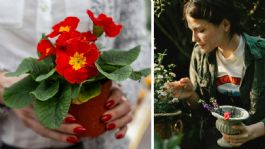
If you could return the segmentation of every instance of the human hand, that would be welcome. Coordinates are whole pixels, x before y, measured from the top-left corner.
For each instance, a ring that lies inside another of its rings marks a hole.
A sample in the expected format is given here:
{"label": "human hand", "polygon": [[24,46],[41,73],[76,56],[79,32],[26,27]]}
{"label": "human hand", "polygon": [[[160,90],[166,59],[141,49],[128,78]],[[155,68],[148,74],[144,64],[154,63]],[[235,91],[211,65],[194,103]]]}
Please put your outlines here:
{"label": "human hand", "polygon": [[44,137],[49,138],[60,141],[69,143],[74,144],[79,142],[79,138],[76,136],[79,134],[81,134],[87,130],[79,124],[75,123],[76,120],[75,119],[72,115],[68,114],[64,120],[64,121],[58,129],[49,129],[45,127],[36,119],[33,108],[31,105],[30,107],[28,107],[20,109],[15,109],[13,110],[17,117],[22,120],[22,121],[26,126],[34,131],[40,135]]}
{"label": "human hand", "polygon": [[107,101],[105,105],[109,110],[105,112],[101,118],[101,119],[106,125],[107,130],[110,130],[119,129],[115,134],[116,139],[120,139],[124,137],[126,133],[127,129],[127,125],[132,119],[131,111],[131,107],[128,101],[121,91],[118,87],[113,87],[115,88],[112,88],[111,94]]}
{"label": "human hand", "polygon": [[194,93],[196,94],[193,89],[193,86],[189,78],[185,77],[187,78],[182,78],[178,81],[177,81],[166,83],[164,87],[165,87],[168,92],[172,93],[173,96],[179,99],[190,99],[194,94]]}
{"label": "human hand", "polygon": [[247,126],[243,124],[244,125],[236,126],[232,126],[232,129],[238,130],[241,133],[237,135],[231,135],[223,134],[224,139],[232,145],[232,146],[237,147],[243,145],[245,143],[258,137],[264,135],[264,124],[262,122]]}

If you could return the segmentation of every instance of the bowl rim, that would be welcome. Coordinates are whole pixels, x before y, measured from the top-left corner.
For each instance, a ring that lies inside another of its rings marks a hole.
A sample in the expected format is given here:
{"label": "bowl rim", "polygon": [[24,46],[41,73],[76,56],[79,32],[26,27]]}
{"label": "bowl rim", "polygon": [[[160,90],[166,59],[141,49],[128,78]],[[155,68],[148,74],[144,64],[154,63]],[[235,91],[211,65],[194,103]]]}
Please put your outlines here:
{"label": "bowl rim", "polygon": [[[241,117],[231,118],[227,119],[230,121],[241,121],[247,119],[249,116],[249,112],[246,110],[242,108],[234,106],[228,105],[221,105],[223,106],[219,106],[219,108],[235,108],[241,111],[243,114]],[[215,112],[211,112],[211,114],[215,117],[219,119],[223,119],[224,121],[224,116],[221,115]]]}

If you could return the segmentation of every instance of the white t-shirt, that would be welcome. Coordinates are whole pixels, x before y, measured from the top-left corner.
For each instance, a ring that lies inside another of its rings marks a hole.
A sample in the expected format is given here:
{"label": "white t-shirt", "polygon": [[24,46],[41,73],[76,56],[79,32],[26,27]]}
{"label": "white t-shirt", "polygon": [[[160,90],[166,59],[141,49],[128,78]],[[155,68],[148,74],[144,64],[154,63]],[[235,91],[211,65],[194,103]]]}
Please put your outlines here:
{"label": "white t-shirt", "polygon": [[217,90],[221,93],[225,95],[232,96],[240,96],[239,88],[241,84],[243,70],[244,62],[244,55],[245,43],[241,35],[240,40],[240,41],[236,50],[227,58],[226,59],[218,49],[216,53],[216,55],[218,68],[217,81],[216,79]]}
{"label": "white t-shirt", "polygon": [[[110,16],[112,16],[115,21],[123,24],[123,30],[117,39],[106,39],[100,41],[105,47],[110,48],[129,49],[139,44],[141,45],[142,50],[138,59],[133,65],[134,68],[139,69],[150,67],[151,63],[150,44],[150,36],[146,29],[146,20],[145,1],[141,0],[64,0],[0,0],[0,66],[0,70],[14,71],[23,58],[33,56],[31,57],[36,57],[36,45],[41,36],[42,33],[49,33],[52,26],[62,20],[67,16],[73,15],[79,17],[81,21],[78,28],[81,31],[88,30],[86,29],[92,27],[92,23],[86,13],[86,9],[90,9],[95,13],[96,17],[100,13],[105,13]],[[0,133],[0,139],[7,144],[23,148],[31,149],[54,147],[64,147],[70,145],[66,143],[62,143],[45,138],[37,134],[27,127],[15,116],[11,111],[5,120],[0,122],[0,126],[3,132]],[[122,140],[116,143],[114,135],[106,133],[106,134],[96,139],[89,140],[90,142],[89,148],[104,148],[105,144],[109,148],[121,148],[122,144]],[[135,101],[137,92],[141,85],[135,81],[127,80],[121,83],[123,90],[129,99]]]}

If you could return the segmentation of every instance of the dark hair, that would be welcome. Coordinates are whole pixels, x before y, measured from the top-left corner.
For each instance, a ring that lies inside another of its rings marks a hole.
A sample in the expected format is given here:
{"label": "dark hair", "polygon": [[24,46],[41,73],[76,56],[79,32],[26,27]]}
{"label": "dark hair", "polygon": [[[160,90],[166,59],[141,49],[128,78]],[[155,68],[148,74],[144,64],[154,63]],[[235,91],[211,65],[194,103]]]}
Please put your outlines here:
{"label": "dark hair", "polygon": [[233,1],[235,0],[187,0],[189,1],[185,3],[183,11],[183,18],[185,19],[187,14],[188,15],[195,19],[202,19],[207,21],[215,25],[220,25],[223,19],[227,19],[230,23],[230,32],[229,34],[232,38],[232,35],[236,33],[238,34],[242,34],[242,28],[240,24],[240,17],[239,12],[236,7],[235,8]]}

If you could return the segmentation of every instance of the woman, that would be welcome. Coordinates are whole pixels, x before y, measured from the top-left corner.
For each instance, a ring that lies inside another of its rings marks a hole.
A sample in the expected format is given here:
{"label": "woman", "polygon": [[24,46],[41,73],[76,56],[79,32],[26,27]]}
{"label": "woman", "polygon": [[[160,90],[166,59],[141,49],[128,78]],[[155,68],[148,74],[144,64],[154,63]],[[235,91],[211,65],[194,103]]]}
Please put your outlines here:
{"label": "woman", "polygon": [[190,78],[183,78],[178,81],[169,83],[165,86],[173,91],[174,95],[178,98],[186,101],[194,111],[195,116],[199,114],[201,125],[201,132],[200,136],[203,149],[214,149],[221,148],[216,144],[216,140],[222,136],[216,129],[214,124],[215,119],[198,104],[198,100],[201,99],[208,101],[212,97],[216,98],[219,105],[233,105],[247,109],[251,114],[250,118],[245,121],[243,126],[235,126],[234,129],[239,129],[242,134],[236,135],[231,135],[223,134],[226,141],[230,142],[230,144],[241,149],[252,148],[258,149],[265,148],[265,144],[261,142],[264,138],[265,132],[264,122],[265,124],[265,85],[264,81],[265,75],[265,40],[260,38],[250,36],[241,30],[239,16],[233,4],[233,0],[189,0],[184,6],[183,14],[189,28],[192,32],[192,41],[196,43],[193,50],[190,65]]}
{"label": "woman", "polygon": [[[142,51],[138,60],[133,67],[142,68],[150,65],[150,42],[146,31],[146,18],[141,16],[145,16],[145,2],[141,0],[131,1],[117,0],[113,1],[103,0],[82,0],[78,1],[66,0],[38,0],[11,0],[7,2],[0,0],[0,3],[6,3],[0,6],[0,41],[0,105],[2,102],[2,94],[3,88],[17,81],[17,79],[4,77],[5,71],[14,71],[23,58],[31,56],[36,56],[36,45],[42,33],[49,33],[54,24],[62,20],[67,16],[75,16],[79,17],[81,21],[78,26],[80,30],[86,30],[92,26],[92,22],[90,22],[85,10],[90,9],[94,12],[96,16],[101,13],[105,13],[124,26],[120,36],[114,40],[104,40],[100,41],[105,47],[110,48],[129,49],[138,44],[142,46]],[[12,148],[25,148],[29,149],[50,148],[84,148],[88,149],[119,148],[128,148],[128,143],[126,139],[118,140],[124,138],[127,129],[127,125],[132,118],[129,101],[121,93],[121,89],[113,88],[112,94],[106,104],[109,109],[102,117],[109,131],[102,135],[96,138],[89,138],[82,141],[76,136],[86,130],[81,125],[76,123],[74,117],[69,114],[65,119],[65,121],[59,129],[55,130],[51,130],[43,127],[35,118],[31,107],[9,111],[5,119],[1,119],[0,124],[0,142],[4,143],[1,149]],[[127,81],[122,84],[122,90],[130,100],[136,99],[135,95],[138,88],[137,83],[132,83]]]}

